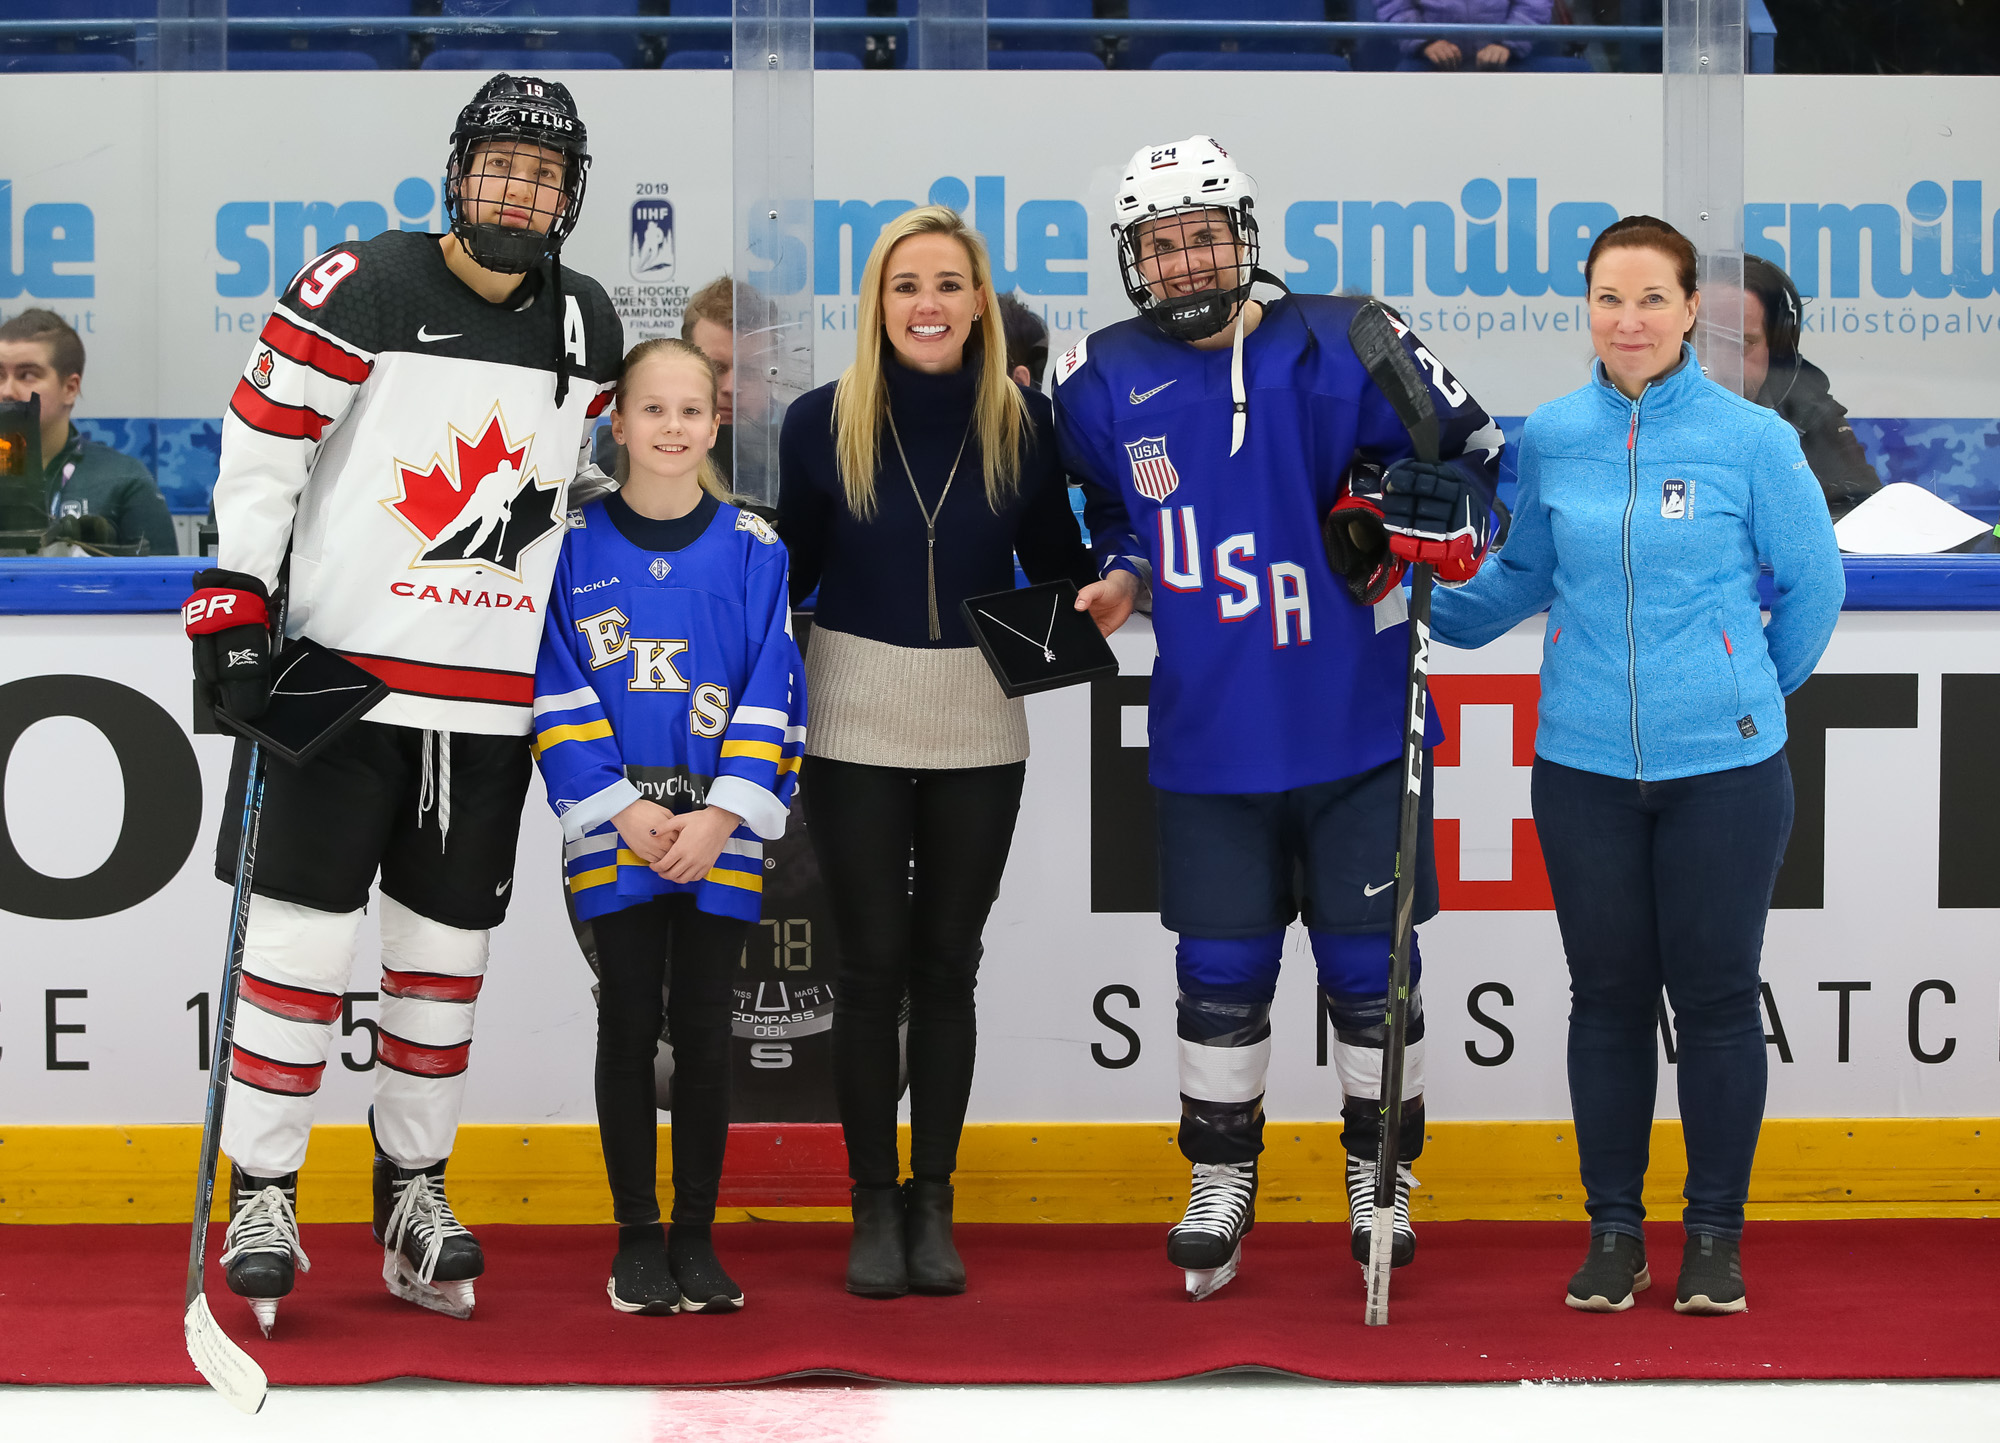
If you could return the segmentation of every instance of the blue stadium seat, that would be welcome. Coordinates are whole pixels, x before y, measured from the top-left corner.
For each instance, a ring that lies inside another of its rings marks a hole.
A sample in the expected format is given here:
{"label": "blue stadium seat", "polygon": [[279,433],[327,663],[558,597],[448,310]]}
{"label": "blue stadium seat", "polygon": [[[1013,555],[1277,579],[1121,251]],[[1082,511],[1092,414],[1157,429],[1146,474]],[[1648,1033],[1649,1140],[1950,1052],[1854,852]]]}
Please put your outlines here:
{"label": "blue stadium seat", "polygon": [[[68,33],[0,41],[0,70],[59,72],[143,69],[153,68],[156,30],[149,23],[136,40],[129,30],[123,33],[93,27],[87,22],[109,20],[154,21],[159,0],[7,0],[0,8],[8,17],[77,21],[80,29]],[[10,64],[16,58],[52,56],[52,63]]]}
{"label": "blue stadium seat", "polygon": [[[1129,0],[1129,16],[1135,20],[1179,20],[1317,22],[1326,20],[1325,0]],[[1134,37],[1120,68],[1151,68],[1161,54],[1210,51],[1227,55],[1272,54],[1332,54],[1329,42],[1276,38],[1249,38],[1213,31],[1176,36]]]}
{"label": "blue stadium seat", "polygon": [[617,55],[601,51],[566,51],[531,49],[439,49],[425,58],[420,68],[426,70],[482,70],[495,72],[528,73],[626,68],[626,62]]}
{"label": "blue stadium seat", "polygon": [[1155,70],[1249,70],[1272,71],[1347,71],[1352,68],[1345,57],[1330,53],[1306,53],[1290,54],[1261,52],[1177,51],[1162,53],[1154,58],[1148,68]]}
{"label": "blue stadium seat", "polygon": [[66,73],[130,71],[134,68],[132,61],[124,55],[113,52],[104,52],[0,54],[0,73]]}
{"label": "blue stadium seat", "polygon": [[263,51],[239,50],[232,46],[228,58],[228,68],[233,71],[341,71],[374,70],[380,68],[377,58],[370,53],[350,50],[273,50]]}
{"label": "blue stadium seat", "polygon": [[[442,0],[440,18],[461,20],[471,27],[488,18],[535,19],[549,22],[542,34],[522,31],[476,31],[437,35],[422,68],[482,69],[488,61],[471,64],[437,57],[462,52],[488,56],[516,52],[496,69],[594,69],[631,67],[640,63],[641,43],[636,31],[624,27],[565,29],[563,21],[578,18],[637,18],[639,0]],[[566,63],[540,58],[546,55],[564,57]],[[609,57],[612,63],[579,56]]]}
{"label": "blue stadium seat", "polygon": [[[231,27],[227,67],[233,70],[278,70],[407,68],[413,61],[412,39],[407,32],[366,28],[326,30],[246,29]],[[412,0],[227,0],[230,19],[356,19],[410,16]],[[355,64],[353,55],[369,56],[367,65]]]}
{"label": "blue stadium seat", "polygon": [[1101,71],[1105,69],[1104,61],[1094,52],[1081,50],[1010,50],[999,49],[988,51],[987,69],[1000,71],[1047,70],[1084,70]]}
{"label": "blue stadium seat", "polygon": [[[1102,59],[1098,52],[1098,37],[1061,31],[1032,30],[1001,35],[989,31],[990,69],[1097,68],[1068,61],[1029,62],[1013,60],[1003,61],[998,57],[1013,52],[1082,54]],[[1091,0],[988,0],[988,19],[1026,20],[1049,19],[1081,20],[1093,18],[1094,10]]]}

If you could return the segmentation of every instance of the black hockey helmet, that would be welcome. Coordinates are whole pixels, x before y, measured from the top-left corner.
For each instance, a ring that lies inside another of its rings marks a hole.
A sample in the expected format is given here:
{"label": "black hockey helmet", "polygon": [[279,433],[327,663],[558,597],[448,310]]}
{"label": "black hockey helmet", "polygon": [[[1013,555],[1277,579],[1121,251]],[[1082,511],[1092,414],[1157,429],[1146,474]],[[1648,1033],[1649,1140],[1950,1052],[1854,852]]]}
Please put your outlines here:
{"label": "black hockey helmet", "polygon": [[[519,275],[559,252],[579,216],[590,163],[586,130],[568,88],[559,82],[502,73],[487,80],[460,113],[450,140],[452,147],[446,175],[447,210],[452,232],[474,261],[487,270]],[[554,215],[546,232],[471,220],[461,191],[472,172],[474,151],[511,142],[545,148],[563,155],[564,167],[559,196],[537,194],[534,211]]]}

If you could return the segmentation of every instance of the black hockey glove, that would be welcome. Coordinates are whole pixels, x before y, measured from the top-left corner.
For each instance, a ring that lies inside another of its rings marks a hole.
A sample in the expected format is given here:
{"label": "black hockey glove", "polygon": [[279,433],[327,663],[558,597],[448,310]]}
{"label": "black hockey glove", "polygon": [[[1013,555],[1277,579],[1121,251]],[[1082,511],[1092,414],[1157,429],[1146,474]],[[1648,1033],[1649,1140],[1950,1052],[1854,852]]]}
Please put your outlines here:
{"label": "black hockey glove", "polygon": [[196,589],[183,608],[184,623],[192,642],[195,675],[218,699],[222,710],[241,720],[255,720],[267,710],[272,684],[272,652],[266,588],[255,576],[210,567],[195,575]]}
{"label": "black hockey glove", "polygon": [[1466,581],[1476,572],[1489,544],[1489,505],[1467,476],[1448,464],[1406,459],[1392,466],[1384,479],[1381,512],[1392,552],[1410,562],[1428,562],[1436,568],[1440,580],[1450,583]]}
{"label": "black hockey glove", "polygon": [[1339,496],[1323,522],[1323,538],[1330,565],[1357,602],[1372,607],[1400,583],[1405,567],[1403,559],[1393,554],[1382,522],[1380,473],[1370,468],[1358,468],[1343,479]]}

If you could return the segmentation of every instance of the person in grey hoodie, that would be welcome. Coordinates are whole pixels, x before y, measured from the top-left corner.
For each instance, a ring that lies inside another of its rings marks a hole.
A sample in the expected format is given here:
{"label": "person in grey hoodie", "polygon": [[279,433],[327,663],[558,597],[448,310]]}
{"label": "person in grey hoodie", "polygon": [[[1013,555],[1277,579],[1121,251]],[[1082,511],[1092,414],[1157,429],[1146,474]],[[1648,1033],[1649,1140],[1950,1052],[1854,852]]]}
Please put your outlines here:
{"label": "person in grey hoodie", "polygon": [[[1382,22],[1453,24],[1544,25],[1551,23],[1553,0],[1378,0],[1375,17]],[[1401,68],[1453,70],[1464,68],[1497,69],[1526,60],[1534,47],[1530,41],[1516,40],[1503,42],[1496,37],[1483,37],[1468,41],[1440,38],[1402,40],[1400,47],[1408,58]]]}
{"label": "person in grey hoodie", "polygon": [[[1664,984],[1678,1025],[1677,1084],[1688,1158],[1686,1240],[1675,1305],[1678,1312],[1731,1313],[1747,1307],[1738,1247],[1768,1076],[1758,970],[1769,903],[1794,816],[1783,698],[1807,680],[1829,641],[1844,598],[1844,576],[1825,502],[1790,424],[1704,377],[1687,338],[1699,308],[1694,247],[1667,223],[1645,216],[1622,219],[1598,235],[1585,266],[1595,364],[1589,384],[1536,409],[1523,430],[1514,525],[1502,551],[1463,587],[1437,595],[1433,633],[1448,645],[1481,646],[1548,606],[1531,802],[1572,978],[1568,1071],[1592,1246],[1565,1299],[1583,1311],[1623,1311],[1648,1284],[1641,1199],[1657,1080],[1656,1008]],[[1760,565],[1772,570],[1775,596],[1765,623],[1757,590]]]}

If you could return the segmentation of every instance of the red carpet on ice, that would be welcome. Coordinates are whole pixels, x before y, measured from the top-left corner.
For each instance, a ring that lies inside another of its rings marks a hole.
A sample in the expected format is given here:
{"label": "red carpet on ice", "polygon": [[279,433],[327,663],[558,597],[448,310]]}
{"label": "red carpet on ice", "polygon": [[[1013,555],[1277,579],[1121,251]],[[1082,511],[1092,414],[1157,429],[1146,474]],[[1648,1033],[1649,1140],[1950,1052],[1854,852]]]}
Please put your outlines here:
{"label": "red carpet on ice", "polygon": [[[1744,1244],[1751,1311],[1731,1318],[1686,1318],[1671,1311],[1679,1228],[1655,1229],[1649,1251],[1657,1283],[1624,1315],[1582,1315],[1561,1303],[1586,1235],[1580,1224],[1461,1222],[1423,1225],[1419,1260],[1396,1275],[1389,1328],[1363,1327],[1361,1270],[1347,1259],[1344,1225],[1262,1224],[1247,1239],[1242,1277],[1209,1300],[1192,1305],[1163,1255],[1164,1226],[963,1226],[958,1234],[973,1285],[963,1297],[863,1301],[843,1293],[844,1225],[745,1223],[718,1228],[718,1250],[749,1299],[739,1315],[641,1318],[615,1314],[603,1291],[616,1236],[610,1227],[481,1227],[490,1263],[471,1322],[457,1322],[391,1299],[379,1281],[380,1254],[362,1225],[307,1226],[302,1236],[313,1261],[267,1342],[211,1266],[211,1305],[277,1384],[351,1384],[405,1376],[494,1384],[711,1385],[824,1373],[923,1383],[1109,1383],[1160,1380],[1246,1366],[1350,1382],[1651,1378],[1951,1378],[2000,1376],[2000,1220],[1752,1223]],[[186,1230],[167,1226],[10,1226],[0,1238],[0,1380],[36,1384],[195,1384],[180,1338]]]}

